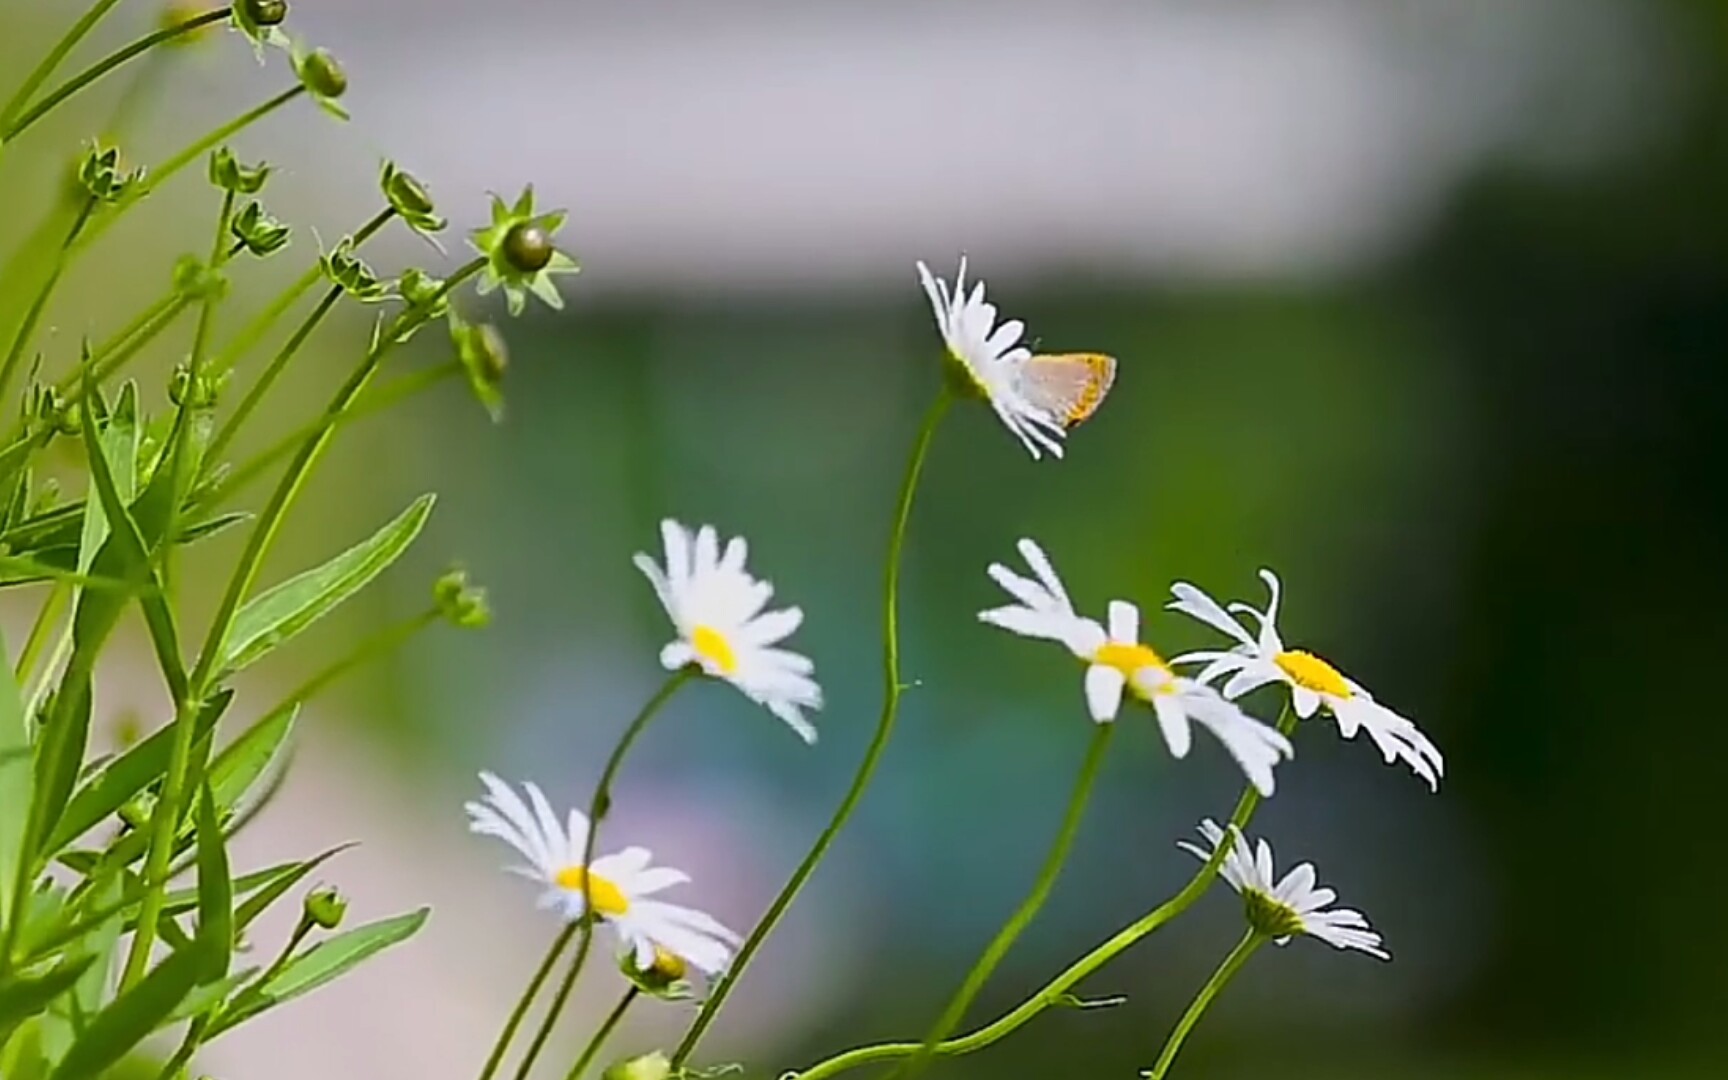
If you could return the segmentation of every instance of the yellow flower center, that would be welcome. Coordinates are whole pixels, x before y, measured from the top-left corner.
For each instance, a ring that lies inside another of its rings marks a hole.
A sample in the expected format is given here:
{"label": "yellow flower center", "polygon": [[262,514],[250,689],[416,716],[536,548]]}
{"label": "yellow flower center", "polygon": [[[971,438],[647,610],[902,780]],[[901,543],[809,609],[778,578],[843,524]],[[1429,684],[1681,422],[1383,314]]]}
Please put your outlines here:
{"label": "yellow flower center", "polygon": [[629,910],[629,900],[615,883],[598,875],[589,875],[583,866],[569,866],[559,871],[554,879],[556,886],[574,893],[582,893],[586,885],[588,900],[593,910],[602,916],[621,916]]}
{"label": "yellow flower center", "polygon": [[1326,661],[1306,651],[1293,650],[1278,653],[1273,659],[1274,663],[1298,686],[1317,693],[1346,699],[1352,696],[1350,689],[1341,673]]}
{"label": "yellow flower center", "polygon": [[659,945],[654,945],[654,958],[651,968],[653,974],[662,978],[670,983],[684,978],[687,972],[687,965],[683,958]]}
{"label": "yellow flower center", "polygon": [[736,674],[738,666],[737,657],[726,637],[712,628],[704,625],[695,626],[690,638],[690,645],[698,655],[709,662],[721,673],[728,676]]}
{"label": "yellow flower center", "polygon": [[1170,669],[1160,656],[1150,647],[1137,643],[1108,642],[1096,650],[1092,658],[1094,663],[1116,669],[1128,680],[1128,685],[1138,696],[1142,696],[1134,677],[1139,672],[1149,668],[1156,669],[1167,677],[1158,692],[1174,691],[1174,683]]}

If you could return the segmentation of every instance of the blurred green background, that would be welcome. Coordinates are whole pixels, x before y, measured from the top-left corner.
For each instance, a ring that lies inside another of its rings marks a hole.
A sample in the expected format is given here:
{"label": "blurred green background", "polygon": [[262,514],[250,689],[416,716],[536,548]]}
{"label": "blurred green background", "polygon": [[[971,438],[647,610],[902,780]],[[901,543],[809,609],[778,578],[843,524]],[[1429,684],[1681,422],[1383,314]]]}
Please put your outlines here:
{"label": "blurred green background", "polygon": [[[747,928],[825,819],[864,747],[879,701],[879,580],[890,501],[940,354],[912,261],[949,273],[961,250],[1045,348],[1108,350],[1122,361],[1116,391],[1059,463],[1032,463],[983,409],[960,410],[939,434],[913,521],[905,578],[904,668],[916,682],[880,780],[711,1046],[765,1077],[858,1042],[920,1032],[1029,882],[1053,832],[1088,731],[1071,659],[977,625],[973,613],[999,601],[982,568],[1031,535],[1050,551],[1083,609],[1120,595],[1153,609],[1175,578],[1260,604],[1259,566],[1283,575],[1285,637],[1328,656],[1431,734],[1448,758],[1440,794],[1313,724],[1255,826],[1288,862],[1307,859],[1386,935],[1391,965],[1301,942],[1257,958],[1197,1030],[1175,1074],[1216,1078],[1713,1077],[1728,1075],[1728,950],[1713,818],[1728,735],[1706,675],[1728,650],[1723,372],[1728,356],[1728,23],[1715,2],[1554,2],[862,5],[833,13],[741,2],[724,17],[694,5],[299,3],[295,25],[350,60],[357,122],[339,131],[311,109],[247,133],[238,146],[284,166],[280,212],[305,224],[292,251],[237,285],[229,322],[371,211],[376,157],[387,152],[424,177],[459,227],[483,220],[481,192],[535,180],[547,202],[571,206],[569,310],[512,323],[508,423],[496,429],[456,385],[344,437],[275,566],[284,573],[339,549],[429,487],[442,503],[411,564],[302,652],[305,669],[424,603],[424,582],[454,553],[491,589],[498,619],[486,636],[427,638],[322,709],[289,795],[331,814],[283,810],[261,851],[361,836],[347,888],[446,899],[421,962],[389,959],[323,1013],[289,1011],[211,1057],[224,1076],[364,1075],[380,1061],[469,1076],[552,927],[533,918],[528,891],[489,878],[502,854],[462,835],[459,805],[479,767],[540,781],[559,801],[584,801],[612,738],[655,681],[664,620],[628,561],[667,515],[750,536],[753,566],[808,615],[795,644],[815,658],[830,701],[813,751],[722,686],[679,699],[629,764],[612,837],[650,846],[697,877],[680,896]],[[1201,816],[1227,814],[1240,780],[1211,741],[1173,765],[1148,722],[1118,740],[1076,853],[1051,903],[977,1005],[988,1018],[1181,885],[1192,866],[1173,846]],[[148,163],[287,83],[280,61],[260,71],[237,40],[221,37],[110,82],[0,160],[0,254],[25,251],[78,140],[126,102],[124,149]],[[1134,1076],[1234,937],[1237,907],[1222,891],[1081,988],[1130,998],[1116,1010],[1054,1012],[991,1051],[938,1067],[957,1078]],[[50,365],[159,296],[176,252],[203,249],[214,198],[191,175],[81,265],[53,312]],[[353,311],[306,356],[269,422],[285,432],[316,405],[364,339]],[[22,4],[0,12],[0,81],[60,29],[63,4]],[[1147,631],[1166,653],[1210,642],[1197,626],[1160,612]],[[381,269],[447,260],[401,238],[374,253]],[[618,1050],[645,1050],[680,1029],[677,1016],[628,1030]],[[140,376],[158,406],[174,342]],[[418,1031],[449,1055],[429,1063],[399,1041]],[[140,2],[108,37],[122,41],[152,16]],[[438,363],[443,343],[423,340],[404,364]]]}

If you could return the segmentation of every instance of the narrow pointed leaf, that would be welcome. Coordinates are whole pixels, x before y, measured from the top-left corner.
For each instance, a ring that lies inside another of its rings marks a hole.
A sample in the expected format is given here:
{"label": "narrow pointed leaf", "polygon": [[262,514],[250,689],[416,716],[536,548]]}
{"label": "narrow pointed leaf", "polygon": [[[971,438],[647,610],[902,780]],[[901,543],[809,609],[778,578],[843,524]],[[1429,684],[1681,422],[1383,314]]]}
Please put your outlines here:
{"label": "narrow pointed leaf", "polygon": [[[24,831],[32,800],[31,747],[19,689],[13,677],[11,663],[0,660],[0,728],[0,926],[10,919],[9,907],[14,896],[21,865]],[[10,656],[0,635],[0,657]]]}
{"label": "narrow pointed leaf", "polygon": [[237,931],[243,931],[260,915],[315,869],[329,859],[353,846],[349,843],[334,847],[310,859],[273,868],[269,880],[241,890],[247,897],[235,910],[235,923]]}
{"label": "narrow pointed leaf", "polygon": [[434,496],[425,494],[373,536],[317,568],[285,581],[247,603],[238,613],[224,647],[223,671],[232,672],[242,669],[301,632],[363,588],[405,551],[421,530],[433,506]]}
{"label": "narrow pointed leaf", "polygon": [[86,956],[63,962],[44,974],[33,977],[16,977],[0,978],[0,1044],[4,1044],[14,1029],[28,1019],[45,1011],[54,999],[71,990],[95,958]]}
{"label": "narrow pointed leaf", "polygon": [[240,806],[257,783],[269,773],[285,752],[300,706],[296,703],[291,707],[276,711],[259,721],[219,752],[210,764],[208,778],[217,809],[225,816]]}
{"label": "narrow pointed leaf", "polygon": [[210,1037],[248,1020],[284,1002],[308,993],[337,979],[374,955],[413,936],[424,924],[431,911],[427,907],[416,911],[365,925],[327,939],[290,961],[266,983],[244,991],[212,1026]]}
{"label": "narrow pointed leaf", "polygon": [[90,1021],[86,1028],[51,1074],[51,1080],[90,1080],[103,1074],[171,1016],[198,983],[199,977],[208,967],[207,942],[200,940],[166,958],[131,989],[118,996]]}
{"label": "narrow pointed leaf", "polygon": [[234,892],[222,830],[210,784],[201,786],[196,814],[199,938],[208,941],[209,966],[199,982],[213,982],[226,976],[231,962],[235,937]]}
{"label": "narrow pointed leaf", "polygon": [[[124,804],[166,773],[172,752],[172,725],[165,725],[110,762],[87,781],[73,796],[43,852],[43,858],[50,858],[115,812]],[[195,723],[194,738],[207,737],[234,697],[233,690],[222,690],[206,702]]]}

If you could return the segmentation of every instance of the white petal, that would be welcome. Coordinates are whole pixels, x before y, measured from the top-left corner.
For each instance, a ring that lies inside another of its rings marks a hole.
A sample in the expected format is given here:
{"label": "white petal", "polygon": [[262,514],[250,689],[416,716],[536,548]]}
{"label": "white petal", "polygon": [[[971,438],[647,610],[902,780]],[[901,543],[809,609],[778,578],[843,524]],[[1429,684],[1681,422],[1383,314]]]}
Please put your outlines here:
{"label": "white petal", "polygon": [[1177,599],[1165,606],[1169,609],[1187,614],[1228,635],[1245,645],[1254,646],[1254,639],[1208,594],[1188,582],[1176,582],[1170,589]]}
{"label": "white petal", "polygon": [[1134,644],[1139,642],[1139,610],[1134,604],[1120,600],[1111,600],[1108,606],[1108,631],[1112,640],[1126,644]]}
{"label": "white petal", "polygon": [[1086,672],[1084,686],[1089,712],[1094,721],[1105,722],[1114,720],[1118,712],[1126,679],[1118,669],[1104,665],[1091,665]]}
{"label": "white petal", "polygon": [[1153,697],[1152,702],[1157,720],[1168,748],[1173,757],[1180,759],[1185,757],[1191,748],[1192,736],[1187,714],[1175,695],[1158,694]]}

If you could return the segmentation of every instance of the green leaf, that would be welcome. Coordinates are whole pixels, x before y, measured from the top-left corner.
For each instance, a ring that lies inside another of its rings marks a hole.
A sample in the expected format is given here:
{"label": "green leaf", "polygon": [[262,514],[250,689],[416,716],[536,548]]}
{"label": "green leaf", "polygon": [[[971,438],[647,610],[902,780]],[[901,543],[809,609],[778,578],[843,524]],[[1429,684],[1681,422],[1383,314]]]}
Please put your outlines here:
{"label": "green leaf", "polygon": [[225,646],[223,671],[229,673],[240,670],[287,641],[359,591],[400,556],[420,532],[433,506],[434,495],[422,495],[404,512],[365,541],[315,569],[292,578],[248,602],[236,616]]}
{"label": "green leaf", "polygon": [[310,859],[277,867],[263,873],[271,875],[267,881],[241,888],[237,881],[237,890],[249,895],[235,910],[235,923],[237,931],[243,931],[260,915],[315,869],[332,857],[352,847],[352,842],[329,849]]}
{"label": "green leaf", "polygon": [[166,1024],[171,1024],[191,1018],[212,1010],[248,981],[258,974],[259,968],[255,966],[242,969],[207,985],[199,987],[186,997],[167,1019]]}
{"label": "green leaf", "polygon": [[318,944],[287,963],[266,983],[249,988],[213,1023],[209,1038],[253,1018],[279,1004],[310,992],[340,977],[374,955],[413,936],[424,924],[430,913],[429,907],[362,926],[336,935]]}
{"label": "green leaf", "polygon": [[201,786],[196,814],[198,888],[199,938],[208,941],[209,966],[200,982],[212,982],[226,977],[232,958],[235,936],[234,891],[221,823],[217,813],[211,783]]}
{"label": "green leaf", "polygon": [[208,779],[217,809],[225,815],[237,808],[256,783],[269,772],[288,744],[299,709],[299,703],[277,710],[254,725],[219,752],[210,765]]}
{"label": "green leaf", "polygon": [[[166,774],[172,753],[173,727],[169,724],[162,727],[107,764],[80,788],[72,798],[42,853],[44,858],[50,858],[95,826],[152,783]],[[194,739],[206,737],[212,731],[234,696],[233,690],[221,690],[206,702],[195,722]]]}
{"label": "green leaf", "polygon": [[94,1017],[52,1073],[49,1080],[90,1080],[117,1062],[168,1019],[191,992],[209,966],[208,943],[201,938],[188,947],[169,956],[128,991],[118,996]]}
{"label": "green leaf", "polygon": [[14,977],[0,978],[0,1044],[4,1044],[12,1032],[25,1021],[45,1011],[53,1000],[73,988],[78,980],[94,961],[94,957],[86,956],[64,961],[43,975],[35,977]]}
{"label": "green leaf", "polygon": [[[30,741],[20,693],[9,661],[0,661],[0,732],[0,925],[7,925],[19,874],[24,872],[21,865],[24,832],[32,801],[32,771],[30,759]],[[0,657],[9,657],[2,635],[0,636]]]}

